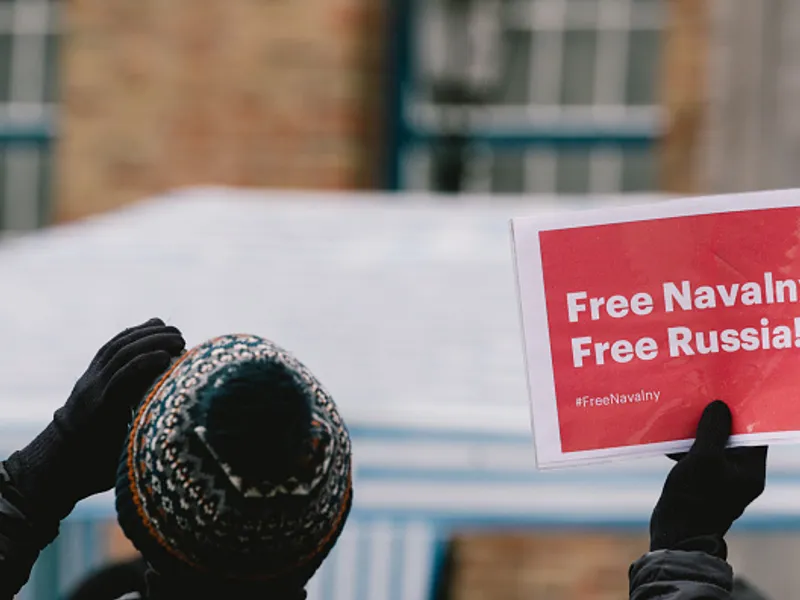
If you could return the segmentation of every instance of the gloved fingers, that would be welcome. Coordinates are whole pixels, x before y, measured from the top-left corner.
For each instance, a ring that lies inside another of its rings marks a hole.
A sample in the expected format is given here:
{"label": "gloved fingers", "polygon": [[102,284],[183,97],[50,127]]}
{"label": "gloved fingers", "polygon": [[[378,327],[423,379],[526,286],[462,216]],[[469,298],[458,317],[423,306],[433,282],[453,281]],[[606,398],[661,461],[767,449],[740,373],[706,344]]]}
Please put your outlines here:
{"label": "gloved fingers", "polygon": [[163,350],[157,350],[135,356],[132,360],[114,373],[105,391],[108,400],[116,406],[128,409],[138,403],[161,375],[169,368],[172,360],[172,354]]}
{"label": "gloved fingers", "polygon": [[101,367],[109,361],[119,350],[125,344],[124,340],[133,334],[138,332],[156,327],[165,327],[164,321],[159,318],[152,318],[145,322],[135,326],[129,327],[118,333],[101,347],[97,353],[94,362]]}
{"label": "gloved fingers", "polygon": [[137,356],[149,352],[160,350],[168,352],[171,356],[177,356],[185,347],[185,342],[179,330],[171,326],[158,326],[139,330],[121,339],[120,342],[125,342],[107,362],[101,367],[104,374],[109,377]]}
{"label": "gloved fingers", "polygon": [[119,340],[129,334],[139,329],[143,329],[147,327],[162,326],[162,327],[166,324],[160,319],[155,317],[137,325],[124,329],[104,344],[97,352],[96,361],[104,364],[114,353],[113,350]]}
{"label": "gloved fingers", "polygon": [[690,451],[691,454],[711,454],[724,452],[726,446],[731,433],[732,423],[732,416],[729,408],[724,402],[717,400],[706,406],[701,417],[697,428],[696,439]]}

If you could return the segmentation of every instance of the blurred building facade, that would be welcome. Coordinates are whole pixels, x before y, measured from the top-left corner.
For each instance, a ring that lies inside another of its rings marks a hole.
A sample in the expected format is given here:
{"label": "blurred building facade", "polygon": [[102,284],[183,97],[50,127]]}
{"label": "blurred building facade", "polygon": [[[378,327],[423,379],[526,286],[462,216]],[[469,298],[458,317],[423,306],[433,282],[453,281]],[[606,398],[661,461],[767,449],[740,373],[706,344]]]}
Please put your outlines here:
{"label": "blurred building facade", "polygon": [[204,183],[241,186],[343,189],[373,187],[374,164],[377,156],[377,100],[382,89],[380,40],[384,37],[381,2],[364,0],[312,0],[305,2],[249,0],[169,0],[85,0],[65,3],[61,10],[63,27],[60,136],[57,154],[56,219],[65,220],[116,207],[166,189]]}
{"label": "blurred building facade", "polygon": [[293,2],[129,1],[0,0],[0,229],[24,230],[117,207],[153,193],[190,184],[215,183],[244,186],[343,189],[375,187],[375,164],[381,156],[378,137],[382,66],[383,11],[381,3],[362,0]]}
{"label": "blurred building facade", "polygon": [[110,209],[151,194],[186,185],[213,183],[257,187],[424,190],[505,193],[727,192],[797,185],[793,165],[798,135],[793,114],[797,75],[794,3],[750,3],[740,10],[721,0],[394,0],[264,1],[176,0],[171,2],[116,0],[0,0],[0,229],[29,229]]}
{"label": "blurred building facade", "polygon": [[441,190],[456,187],[458,191],[595,193],[657,190],[657,143],[663,128],[658,87],[664,30],[669,22],[669,5],[662,0],[502,0],[480,3],[467,0],[313,1],[307,3],[205,0],[201,2],[0,0],[0,96],[8,110],[7,126],[0,128],[4,166],[0,170],[2,228],[25,229],[110,209],[148,195],[184,185],[212,183],[259,187]]}
{"label": "blurred building facade", "polygon": [[59,3],[52,0],[30,0],[19,2],[4,0],[0,2],[0,230],[36,228],[49,222],[49,212],[52,195],[51,184],[54,164],[52,150],[55,109],[60,98],[58,86],[59,56],[62,22]]}
{"label": "blurred building facade", "polygon": [[709,38],[706,72],[708,109],[700,148],[699,177],[701,187],[722,193],[774,188],[779,189],[799,186],[800,177],[797,165],[800,158],[800,121],[796,115],[800,93],[800,5],[796,2],[752,2],[739,4],[721,1],[709,3],[707,31]]}
{"label": "blurred building facade", "polygon": [[659,0],[499,0],[487,2],[464,0],[408,1],[409,35],[407,62],[400,62],[396,75],[400,85],[398,187],[404,189],[506,193],[587,194],[653,191],[657,189],[657,143],[664,127],[659,89],[662,66],[662,39],[669,20],[669,3]]}

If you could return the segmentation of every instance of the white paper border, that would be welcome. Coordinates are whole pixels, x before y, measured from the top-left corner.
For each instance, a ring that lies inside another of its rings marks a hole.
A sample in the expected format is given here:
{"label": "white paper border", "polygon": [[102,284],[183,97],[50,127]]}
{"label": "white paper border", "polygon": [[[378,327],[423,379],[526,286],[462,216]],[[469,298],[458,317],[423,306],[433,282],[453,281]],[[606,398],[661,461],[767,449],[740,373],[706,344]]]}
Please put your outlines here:
{"label": "white paper border", "polygon": [[[684,451],[690,447],[692,440],[687,440],[578,452],[562,453],[561,447],[554,379],[539,238],[540,232],[600,225],[699,215],[716,214],[753,210],[794,207],[800,207],[800,189],[687,198],[654,202],[650,204],[618,206],[599,209],[571,210],[558,213],[512,218],[511,223],[511,236],[521,324],[537,469],[548,469],[597,463],[620,457],[645,457]],[[729,445],[740,446],[800,442],[800,431],[734,435]]]}

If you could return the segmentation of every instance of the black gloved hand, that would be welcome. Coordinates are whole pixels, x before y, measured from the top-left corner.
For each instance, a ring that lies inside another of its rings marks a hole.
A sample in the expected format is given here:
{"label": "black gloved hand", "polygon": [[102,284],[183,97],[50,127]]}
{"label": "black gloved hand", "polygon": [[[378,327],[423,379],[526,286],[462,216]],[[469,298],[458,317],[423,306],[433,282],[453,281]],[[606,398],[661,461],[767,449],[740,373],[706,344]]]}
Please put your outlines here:
{"label": "black gloved hand", "polygon": [[699,422],[695,442],[688,453],[681,456],[667,477],[661,496],[653,512],[650,525],[651,550],[668,549],[700,549],[692,540],[712,537],[711,548],[705,544],[706,551],[725,559],[727,552],[723,538],[737,518],[742,515],[747,506],[763,492],[765,484],[767,447],[744,447],[726,450],[726,444],[731,433],[732,421],[730,410],[723,401],[714,401],[706,407]]}
{"label": "black gloved hand", "polygon": [[12,454],[4,464],[15,486],[25,501],[25,510],[34,518],[62,520],[81,499],[112,488],[115,482],[117,466],[132,417],[133,411],[160,374],[167,370],[173,359],[183,351],[185,343],[181,334],[175,327],[167,326],[159,319],[151,319],[145,323],[121,332],[100,349],[85,373],[78,381],[65,405],[56,411],[52,422],[25,448]]}

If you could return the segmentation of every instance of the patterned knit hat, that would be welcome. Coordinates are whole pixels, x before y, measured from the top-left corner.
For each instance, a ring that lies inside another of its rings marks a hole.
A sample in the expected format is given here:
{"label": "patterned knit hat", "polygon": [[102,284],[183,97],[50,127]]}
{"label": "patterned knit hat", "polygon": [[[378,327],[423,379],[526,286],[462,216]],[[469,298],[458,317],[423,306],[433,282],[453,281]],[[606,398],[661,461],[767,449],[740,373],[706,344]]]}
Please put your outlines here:
{"label": "patterned knit hat", "polygon": [[272,583],[291,582],[304,585],[334,545],[349,513],[352,498],[350,438],[331,397],[304,365],[273,343],[257,336],[236,334],[213,339],[187,352],[147,395],[136,414],[120,465],[116,489],[118,519],[125,533],[155,569],[164,572],[184,571],[216,580]]}

